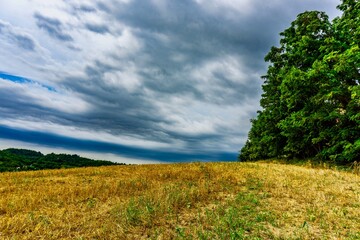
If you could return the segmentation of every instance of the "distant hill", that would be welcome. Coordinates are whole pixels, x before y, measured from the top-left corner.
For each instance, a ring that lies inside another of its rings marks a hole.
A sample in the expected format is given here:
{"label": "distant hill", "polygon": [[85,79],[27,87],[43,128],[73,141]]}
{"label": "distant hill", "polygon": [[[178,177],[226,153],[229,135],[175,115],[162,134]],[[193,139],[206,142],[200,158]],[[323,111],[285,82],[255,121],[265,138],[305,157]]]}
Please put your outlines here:
{"label": "distant hill", "polygon": [[24,149],[19,149],[11,148],[4,150],[0,151],[0,172],[13,171],[35,170],[48,169],[72,168],[77,167],[100,166],[119,165],[123,165],[123,163],[116,163],[109,161],[99,160],[95,160],[81,157],[77,155],[63,154],[55,154],[53,153],[45,155],[40,152]]}

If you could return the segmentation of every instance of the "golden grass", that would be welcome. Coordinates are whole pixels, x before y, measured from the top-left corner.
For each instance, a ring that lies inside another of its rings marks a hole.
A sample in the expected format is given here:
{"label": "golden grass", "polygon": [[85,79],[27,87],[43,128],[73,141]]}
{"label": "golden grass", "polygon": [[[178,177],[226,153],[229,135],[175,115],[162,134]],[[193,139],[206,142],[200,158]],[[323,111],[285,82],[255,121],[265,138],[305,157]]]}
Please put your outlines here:
{"label": "golden grass", "polygon": [[360,239],[360,176],[351,173],[271,163],[193,163],[191,164],[120,166],[10,173],[0,173],[0,239]]}

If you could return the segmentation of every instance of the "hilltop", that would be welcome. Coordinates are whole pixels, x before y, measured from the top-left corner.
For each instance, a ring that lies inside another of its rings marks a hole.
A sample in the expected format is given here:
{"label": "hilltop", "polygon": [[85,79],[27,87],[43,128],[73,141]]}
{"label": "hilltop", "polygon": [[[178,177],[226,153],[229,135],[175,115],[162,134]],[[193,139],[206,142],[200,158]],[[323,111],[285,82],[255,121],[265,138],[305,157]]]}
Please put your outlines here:
{"label": "hilltop", "polygon": [[100,166],[119,165],[119,163],[115,163],[110,161],[99,160],[95,160],[81,157],[77,155],[61,154],[55,154],[53,153],[45,155],[40,152],[24,149],[20,149],[11,148],[0,151],[0,172],[11,171],[38,170],[47,169],[70,168],[77,167]]}
{"label": "hilltop", "polygon": [[360,177],[353,173],[328,169],[316,169],[309,167],[262,162],[248,163],[233,162],[235,163],[201,163],[162,165],[142,165],[114,166],[4,173],[0,173],[0,238],[5,239],[360,239]]}

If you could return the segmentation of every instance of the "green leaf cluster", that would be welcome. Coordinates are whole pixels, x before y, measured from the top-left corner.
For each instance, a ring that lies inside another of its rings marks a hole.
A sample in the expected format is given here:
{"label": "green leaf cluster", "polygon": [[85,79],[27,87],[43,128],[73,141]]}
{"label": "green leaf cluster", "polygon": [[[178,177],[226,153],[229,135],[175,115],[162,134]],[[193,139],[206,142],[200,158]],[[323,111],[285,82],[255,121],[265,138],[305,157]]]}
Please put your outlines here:
{"label": "green leaf cluster", "polygon": [[360,160],[360,16],[360,4],[358,0],[343,0],[338,9],[342,11],[342,15],[331,22],[325,12],[309,11],[299,14],[296,20],[292,22],[290,27],[281,33],[280,46],[271,48],[265,59],[269,64],[267,74],[263,77],[264,81],[262,98],[260,103],[262,108],[255,119],[251,120],[252,126],[246,143],[241,150],[239,157],[241,161],[275,158],[295,158],[299,159],[312,158],[339,163],[345,163]]}
{"label": "green leaf cluster", "polygon": [[13,171],[37,170],[46,169],[53,169],[68,168],[81,167],[98,166],[119,165],[119,163],[115,163],[110,161],[96,160],[81,157],[77,155],[61,154],[56,154],[52,153],[50,154],[44,155],[40,152],[33,151],[31,150],[10,148],[5,150],[0,151],[0,172]]}

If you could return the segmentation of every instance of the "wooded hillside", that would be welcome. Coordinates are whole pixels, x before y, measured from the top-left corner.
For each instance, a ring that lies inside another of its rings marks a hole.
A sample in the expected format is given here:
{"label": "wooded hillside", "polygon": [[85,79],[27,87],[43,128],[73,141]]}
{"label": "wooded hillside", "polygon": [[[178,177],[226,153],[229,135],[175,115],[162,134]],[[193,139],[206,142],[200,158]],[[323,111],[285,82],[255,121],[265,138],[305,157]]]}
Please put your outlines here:
{"label": "wooded hillside", "polygon": [[56,154],[52,153],[50,154],[44,155],[40,152],[30,150],[22,149],[16,149],[13,148],[0,151],[0,172],[11,171],[37,170],[46,169],[72,168],[74,167],[97,166],[120,165],[116,163],[110,161],[96,160],[81,157],[77,155],[61,154]]}

